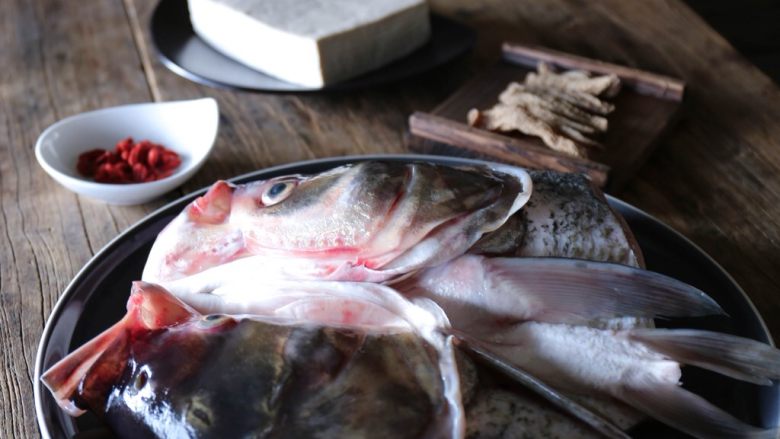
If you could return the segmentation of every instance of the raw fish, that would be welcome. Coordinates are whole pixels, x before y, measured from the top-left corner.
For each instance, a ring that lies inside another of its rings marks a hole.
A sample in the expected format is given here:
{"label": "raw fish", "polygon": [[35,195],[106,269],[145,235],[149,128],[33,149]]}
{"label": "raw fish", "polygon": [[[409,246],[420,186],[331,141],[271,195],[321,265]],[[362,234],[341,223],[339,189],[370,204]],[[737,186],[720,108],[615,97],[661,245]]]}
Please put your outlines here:
{"label": "raw fish", "polygon": [[[287,176],[236,187],[221,181],[193,203],[160,234],[144,270],[144,280],[159,282],[187,303],[204,312],[248,313],[305,323],[365,330],[376,326],[416,334],[437,350],[449,414],[462,412],[458,386],[453,386],[452,336],[501,364],[510,364],[566,392],[614,398],[696,437],[774,437],[778,431],[749,426],[679,386],[681,365],[690,364],[758,384],[769,384],[780,377],[780,354],[771,346],[742,338],[695,330],[665,330],[652,328],[652,318],[723,314],[719,306],[704,292],[665,276],[644,270],[641,252],[625,222],[612,211],[602,194],[582,177],[546,172],[528,172],[505,166],[448,167],[439,165],[363,162],[312,176]],[[450,435],[458,438],[465,430],[463,416],[449,417]],[[92,348],[78,355],[80,372],[95,359]],[[414,301],[414,305],[395,298],[389,312],[383,297],[400,297],[393,288]]]}
{"label": "raw fish", "polygon": [[[435,329],[447,324],[439,315],[411,303],[387,289],[373,285],[358,293],[313,295],[304,304],[290,292],[286,301],[278,294],[275,308],[261,316],[202,315],[155,285],[137,282],[128,304],[128,313],[120,322],[49,369],[42,378],[62,407],[75,416],[88,409],[104,419],[120,437],[188,437],[211,438],[238,437],[315,437],[326,438],[361,437],[391,438],[402,437],[462,437],[465,431],[458,373],[451,341]],[[364,316],[352,314],[363,310]]]}
{"label": "raw fish", "polygon": [[507,166],[448,167],[422,163],[362,162],[311,176],[292,175],[236,186],[223,182],[216,182],[206,194],[193,202],[161,232],[150,253],[142,279],[154,283],[167,282],[190,276],[193,284],[207,285],[239,261],[240,270],[250,270],[261,278],[296,278],[363,281],[383,281],[425,266],[436,265],[466,252],[481,236],[498,228],[527,202],[533,184],[527,171]]}

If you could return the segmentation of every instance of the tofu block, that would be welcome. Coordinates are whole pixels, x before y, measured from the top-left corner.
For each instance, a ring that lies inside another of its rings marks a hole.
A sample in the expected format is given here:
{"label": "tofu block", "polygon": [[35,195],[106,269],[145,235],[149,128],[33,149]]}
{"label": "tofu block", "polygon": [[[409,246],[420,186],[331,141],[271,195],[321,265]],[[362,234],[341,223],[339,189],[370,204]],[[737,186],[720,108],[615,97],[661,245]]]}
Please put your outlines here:
{"label": "tofu block", "polygon": [[430,37],[430,20],[426,0],[188,0],[190,18],[195,32],[205,41],[226,55],[252,68],[288,82],[314,87],[319,87],[340,82],[378,68],[411,52],[424,44]]}

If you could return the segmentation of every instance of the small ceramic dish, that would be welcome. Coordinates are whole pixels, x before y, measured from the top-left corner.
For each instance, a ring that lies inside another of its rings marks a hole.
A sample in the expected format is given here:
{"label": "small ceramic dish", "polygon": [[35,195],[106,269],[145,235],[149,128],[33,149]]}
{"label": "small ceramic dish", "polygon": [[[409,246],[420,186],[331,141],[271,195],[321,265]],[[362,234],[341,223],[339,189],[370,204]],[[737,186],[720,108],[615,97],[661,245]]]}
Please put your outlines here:
{"label": "small ceramic dish", "polygon": [[[36,142],[35,151],[38,162],[49,175],[65,187],[84,196],[119,205],[140,204],[154,199],[184,183],[203,165],[213,146],[217,133],[219,116],[217,102],[211,98],[193,100],[157,103],[134,104],[109,108],[80,114],[60,120],[43,131]],[[117,142],[130,136],[136,141],[147,140],[158,143],[180,155],[181,163],[171,176],[147,183],[117,184],[98,183],[79,174],[76,168],[79,155],[87,151],[98,148],[112,150]]]}

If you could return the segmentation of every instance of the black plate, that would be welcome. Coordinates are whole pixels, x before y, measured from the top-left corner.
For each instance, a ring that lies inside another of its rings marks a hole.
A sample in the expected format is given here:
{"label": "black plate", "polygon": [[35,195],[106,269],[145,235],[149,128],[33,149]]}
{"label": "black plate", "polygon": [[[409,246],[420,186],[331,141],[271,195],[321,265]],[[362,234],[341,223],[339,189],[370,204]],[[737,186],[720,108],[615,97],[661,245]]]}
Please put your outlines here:
{"label": "black plate", "polygon": [[[44,438],[69,438],[78,432],[101,428],[96,419],[88,414],[74,420],[60,410],[51,396],[40,383],[40,374],[65,355],[120,319],[124,314],[131,280],[139,279],[152,243],[159,231],[192,200],[203,193],[204,189],[180,199],[156,211],[117,237],[92,258],[70,283],[55,306],[43,332],[36,361],[34,386],[37,417]],[[709,293],[732,318],[724,317],[667,321],[665,326],[686,326],[721,331],[772,343],[768,330],[749,299],[729,275],[698,247],[670,228],[642,211],[617,199],[610,198],[610,203],[623,214],[643,249],[649,269],[669,275],[693,285]],[[737,381],[695,368],[685,368],[683,378],[684,386],[753,425],[776,426],[779,418],[780,386],[758,386]],[[475,163],[473,160],[426,156],[395,155],[344,157],[295,163],[262,170],[235,178],[233,182],[244,182],[294,173],[316,173],[342,164],[361,160],[424,161],[448,164]],[[652,420],[634,429],[631,433],[637,437],[685,437]]]}
{"label": "black plate", "polygon": [[436,14],[431,15],[432,34],[429,42],[414,52],[381,68],[347,81],[322,88],[315,88],[286,82],[252,69],[222,54],[195,34],[190,22],[187,0],[161,0],[154,11],[151,21],[151,35],[161,60],[170,70],[190,80],[211,86],[250,91],[293,92],[328,91],[345,91],[381,85],[417,75],[449,61],[471,48],[476,40],[476,33],[466,26]]}

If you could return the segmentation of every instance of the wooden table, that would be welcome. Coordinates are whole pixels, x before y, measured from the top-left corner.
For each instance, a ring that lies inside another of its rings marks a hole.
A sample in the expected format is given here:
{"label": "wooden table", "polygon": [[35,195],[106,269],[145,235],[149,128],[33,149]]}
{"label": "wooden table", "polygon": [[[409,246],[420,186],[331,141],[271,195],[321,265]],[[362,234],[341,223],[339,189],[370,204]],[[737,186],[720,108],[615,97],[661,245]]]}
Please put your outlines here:
{"label": "wooden table", "polygon": [[[62,0],[5,0],[0,3],[0,347],[0,438],[38,436],[32,393],[33,365],[39,336],[55,301],[78,270],[107,242],[160,205],[212,182],[272,165],[311,158],[349,154],[404,152],[403,139],[408,115],[414,110],[429,110],[479,70],[495,62],[503,39],[536,44],[683,78],[689,85],[683,118],[620,196],[668,223],[702,247],[730,272],[749,294],[775,334],[780,334],[780,174],[780,89],[678,0],[641,1],[605,0],[596,2],[512,0],[434,0],[433,9],[473,26],[480,33],[477,47],[470,55],[419,78],[372,90],[338,95],[280,95],[238,93],[199,86],[171,73],[156,60],[147,27],[154,1],[110,0],[73,3]],[[36,163],[32,146],[42,130],[56,120],[80,112],[127,103],[214,96],[221,106],[220,135],[209,163],[181,189],[151,204],[117,208],[81,198],[57,185]]]}

